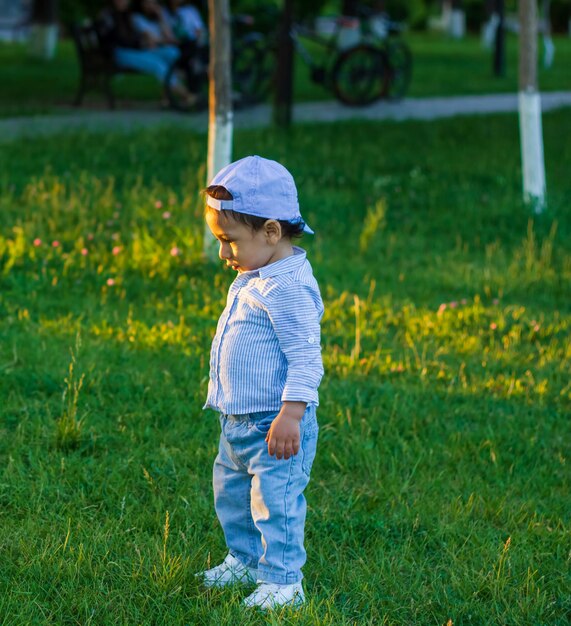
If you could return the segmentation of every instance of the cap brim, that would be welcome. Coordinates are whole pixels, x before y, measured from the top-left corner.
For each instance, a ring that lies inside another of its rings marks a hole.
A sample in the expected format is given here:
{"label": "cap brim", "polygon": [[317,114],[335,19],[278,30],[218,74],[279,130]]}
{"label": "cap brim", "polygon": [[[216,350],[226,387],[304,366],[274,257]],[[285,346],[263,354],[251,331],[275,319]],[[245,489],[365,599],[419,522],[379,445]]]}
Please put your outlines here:
{"label": "cap brim", "polygon": [[304,224],[303,232],[304,232],[308,234],[315,234],[313,230],[306,224]]}

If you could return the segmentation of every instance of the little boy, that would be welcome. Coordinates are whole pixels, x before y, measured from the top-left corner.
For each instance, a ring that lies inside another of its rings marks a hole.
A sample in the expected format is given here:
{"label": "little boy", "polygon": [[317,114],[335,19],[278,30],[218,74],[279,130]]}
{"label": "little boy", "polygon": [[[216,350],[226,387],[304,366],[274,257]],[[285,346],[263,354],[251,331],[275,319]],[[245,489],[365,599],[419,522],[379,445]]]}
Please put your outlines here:
{"label": "little boy", "polygon": [[319,384],[323,373],[320,343],[320,323],[324,306],[305,251],[291,244],[294,237],[313,232],[300,216],[296,186],[290,173],[280,163],[252,155],[227,166],[217,174],[206,191],[206,222],[220,244],[219,257],[239,273],[229,289],[226,307],[221,315],[211,349],[209,386],[206,406],[220,412],[221,436],[213,471],[214,504],[229,551],[222,564],[199,574],[208,588],[258,582],[256,589],[243,603],[265,609],[304,603],[301,568],[307,559],[303,541],[306,506],[304,495],[316,450],[318,428],[316,417]]}

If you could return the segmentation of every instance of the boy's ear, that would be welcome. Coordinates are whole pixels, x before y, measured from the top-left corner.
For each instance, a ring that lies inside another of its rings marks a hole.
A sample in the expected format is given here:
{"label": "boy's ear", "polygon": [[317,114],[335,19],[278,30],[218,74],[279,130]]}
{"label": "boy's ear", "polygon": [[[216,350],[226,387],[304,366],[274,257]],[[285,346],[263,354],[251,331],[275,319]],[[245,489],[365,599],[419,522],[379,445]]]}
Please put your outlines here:
{"label": "boy's ear", "polygon": [[273,219],[268,219],[264,224],[264,230],[266,237],[270,243],[275,244],[279,242],[282,237],[282,230],[281,226],[278,221]]}

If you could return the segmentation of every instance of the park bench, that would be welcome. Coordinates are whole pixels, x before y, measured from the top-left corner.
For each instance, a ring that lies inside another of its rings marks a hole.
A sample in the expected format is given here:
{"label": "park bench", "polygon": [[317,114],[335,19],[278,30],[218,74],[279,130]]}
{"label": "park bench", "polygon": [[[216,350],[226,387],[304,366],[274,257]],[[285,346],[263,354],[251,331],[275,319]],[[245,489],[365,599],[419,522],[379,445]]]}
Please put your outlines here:
{"label": "park bench", "polygon": [[109,108],[113,109],[115,105],[115,99],[112,88],[112,79],[119,74],[138,74],[136,70],[118,67],[114,61],[112,51],[103,45],[96,21],[91,20],[78,24],[73,24],[70,30],[74,41],[80,67],[80,82],[77,94],[73,106],[81,106],[85,93],[93,89],[102,90],[106,96]]}

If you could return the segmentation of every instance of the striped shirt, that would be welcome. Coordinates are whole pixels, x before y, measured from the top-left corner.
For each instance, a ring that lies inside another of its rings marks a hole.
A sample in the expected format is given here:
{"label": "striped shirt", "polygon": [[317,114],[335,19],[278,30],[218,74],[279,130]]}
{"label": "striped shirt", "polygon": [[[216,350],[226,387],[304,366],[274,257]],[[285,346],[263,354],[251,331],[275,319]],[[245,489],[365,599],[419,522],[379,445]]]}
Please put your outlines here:
{"label": "striped shirt", "polygon": [[283,401],[299,401],[318,406],[318,387],[323,374],[320,340],[320,321],[323,314],[323,305],[318,286],[304,250],[295,246],[293,255],[258,269],[240,273],[230,287],[225,308],[219,320],[211,350],[210,363],[210,376],[207,400],[204,408],[212,408],[224,414],[242,414],[263,411],[279,411]]}

